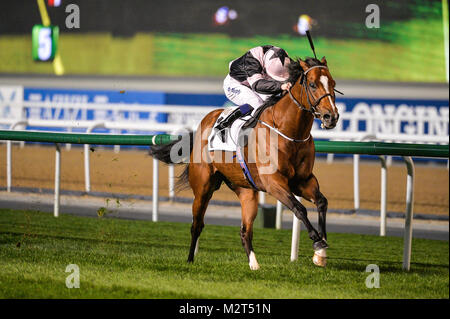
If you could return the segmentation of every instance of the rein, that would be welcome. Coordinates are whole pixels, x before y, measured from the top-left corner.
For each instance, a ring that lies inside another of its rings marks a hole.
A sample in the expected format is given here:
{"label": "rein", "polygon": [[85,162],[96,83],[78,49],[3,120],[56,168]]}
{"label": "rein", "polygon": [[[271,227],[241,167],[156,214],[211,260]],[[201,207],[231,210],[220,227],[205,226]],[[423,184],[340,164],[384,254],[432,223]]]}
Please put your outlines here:
{"label": "rein", "polygon": [[[311,95],[313,98],[313,93],[309,89],[307,77],[307,73],[313,69],[317,68],[321,68],[328,69],[325,65],[317,65],[311,67],[302,73],[300,77],[299,82],[302,88],[300,95],[300,101],[303,96],[303,89],[305,90],[307,99],[309,105],[309,109],[305,108],[293,95],[291,91],[292,87],[288,91],[289,95],[294,104],[302,110],[310,113],[316,118],[320,118],[320,114],[317,110],[317,107],[323,98],[330,96],[331,98],[335,97],[332,94],[328,93],[325,94],[316,99],[314,103],[311,102]],[[303,139],[295,139],[287,136],[280,131],[276,127],[271,126],[263,121],[259,120],[257,121],[270,129],[274,131],[279,135],[288,140],[292,142],[301,143],[308,141],[311,137],[311,133],[307,138]],[[333,90],[338,93],[343,95],[343,93],[335,89]],[[273,125],[275,126],[275,121]]]}
{"label": "rein", "polygon": [[[316,109],[322,99],[328,96],[333,97],[330,93],[325,94],[320,97],[312,105],[310,96],[313,95],[308,88],[307,82],[308,83],[306,75],[311,70],[315,68],[323,68],[327,69],[327,66],[318,65],[310,68],[304,72],[302,74],[300,78],[299,83],[306,92],[307,100],[310,107],[309,109],[305,108],[292,94],[291,89],[288,90],[289,96],[296,106],[303,110],[312,114],[316,118],[320,118],[320,114]],[[311,137],[311,133],[307,138],[303,139],[295,139],[287,136],[281,132],[276,128],[271,126],[263,121],[259,120],[257,121],[270,129],[274,131],[279,135],[288,140],[292,142],[301,143],[308,141]],[[303,90],[301,90],[301,100],[303,95]]]}
{"label": "rein", "polygon": [[309,140],[311,136],[311,134],[305,139],[294,139],[287,136],[277,129],[264,122],[265,121],[258,120],[258,122],[259,122],[270,129],[274,131],[279,135],[288,140],[292,142],[301,143],[305,142]]}

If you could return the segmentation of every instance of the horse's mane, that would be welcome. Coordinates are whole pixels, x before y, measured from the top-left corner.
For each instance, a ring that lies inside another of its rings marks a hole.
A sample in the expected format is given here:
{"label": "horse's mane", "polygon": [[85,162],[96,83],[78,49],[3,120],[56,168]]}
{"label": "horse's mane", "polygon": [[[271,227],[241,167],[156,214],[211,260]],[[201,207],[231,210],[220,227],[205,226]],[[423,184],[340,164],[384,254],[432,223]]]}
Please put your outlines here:
{"label": "horse's mane", "polygon": [[[300,58],[291,59],[290,63],[288,67],[289,77],[287,81],[293,84],[298,80],[303,73],[303,70],[300,64]],[[267,108],[265,107],[271,106],[277,103],[285,94],[276,94],[268,98],[262,106],[262,108]],[[317,59],[311,57],[307,57],[304,61],[309,67],[320,65],[325,65]]]}

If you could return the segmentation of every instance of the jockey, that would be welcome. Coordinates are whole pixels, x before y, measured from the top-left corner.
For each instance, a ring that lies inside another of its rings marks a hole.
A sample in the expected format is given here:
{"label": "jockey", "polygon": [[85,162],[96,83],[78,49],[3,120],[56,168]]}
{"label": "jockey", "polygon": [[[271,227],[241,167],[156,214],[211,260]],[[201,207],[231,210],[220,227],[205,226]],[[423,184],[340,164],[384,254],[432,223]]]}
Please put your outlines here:
{"label": "jockey", "polygon": [[290,59],[284,49],[270,45],[266,45],[253,48],[247,52],[241,57],[230,62],[229,67],[229,72],[224,81],[224,89],[226,97],[240,107],[235,110],[225,119],[218,124],[215,129],[220,132],[231,126],[234,121],[242,116],[254,113],[271,96],[290,89],[291,83],[287,82],[289,77],[288,68]]}

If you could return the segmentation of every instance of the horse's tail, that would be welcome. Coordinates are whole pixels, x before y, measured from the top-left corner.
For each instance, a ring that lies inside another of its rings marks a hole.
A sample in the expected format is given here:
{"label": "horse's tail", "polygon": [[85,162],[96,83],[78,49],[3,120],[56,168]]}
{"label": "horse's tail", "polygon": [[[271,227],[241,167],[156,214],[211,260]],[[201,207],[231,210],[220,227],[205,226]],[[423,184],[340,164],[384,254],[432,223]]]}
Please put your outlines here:
{"label": "horse's tail", "polygon": [[177,178],[177,180],[175,184],[175,188],[178,192],[179,191],[189,188],[189,164],[185,164],[184,170],[183,171]]}
{"label": "horse's tail", "polygon": [[[178,151],[177,157],[174,162],[172,147],[181,142],[179,141],[175,141],[168,144],[162,145],[156,145],[150,146],[149,155],[167,164],[184,164],[185,167],[182,173],[178,178],[176,185],[177,190],[181,190],[188,187],[189,166],[188,161],[193,148],[194,132],[190,131],[187,136],[182,136],[181,143],[185,142],[189,142],[189,154],[182,154],[183,148],[182,146]],[[187,156],[187,158],[183,158],[182,155]]]}

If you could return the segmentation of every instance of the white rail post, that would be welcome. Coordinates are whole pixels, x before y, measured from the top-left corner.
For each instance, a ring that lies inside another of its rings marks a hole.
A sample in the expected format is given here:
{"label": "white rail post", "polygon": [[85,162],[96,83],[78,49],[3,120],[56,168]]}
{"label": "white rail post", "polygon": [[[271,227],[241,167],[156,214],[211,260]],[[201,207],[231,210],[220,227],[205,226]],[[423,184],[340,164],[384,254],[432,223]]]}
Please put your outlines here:
{"label": "white rail post", "polygon": [[326,163],[328,164],[332,164],[334,159],[334,153],[328,153],[327,156]]}
{"label": "white rail post", "polygon": [[[113,150],[114,148],[114,153],[117,154],[120,152],[120,147],[122,146],[118,145],[114,145]],[[113,130],[113,134],[117,134],[119,135],[121,134],[121,130]]]}
{"label": "white rail post", "polygon": [[[89,148],[89,144],[84,144],[84,158],[85,178],[85,190],[86,192],[90,192],[91,190],[90,175],[90,159]],[[103,127],[106,125],[102,122],[96,122],[86,129],[86,133],[91,133],[95,128],[99,127]]]}
{"label": "white rail post", "polygon": [[380,212],[380,236],[386,236],[386,225],[387,203],[387,168],[386,161],[384,156],[380,156],[381,164],[381,191]]}
{"label": "white rail post", "polygon": [[[291,255],[290,260],[293,261],[298,260],[299,243],[301,227],[301,221],[293,214],[292,234],[291,249]],[[296,196],[297,200],[301,201],[300,197]]]}
{"label": "white rail post", "polygon": [[353,157],[353,168],[354,188],[354,207],[355,211],[359,210],[360,206],[359,187],[359,169],[360,155],[358,154],[354,154]]}
{"label": "white rail post", "polygon": [[9,139],[6,143],[7,150],[6,154],[7,160],[7,164],[6,168],[7,172],[7,192],[11,192],[12,178],[12,141],[10,140]]}
{"label": "white rail post", "polygon": [[[13,141],[9,140],[6,143],[7,152],[6,153],[6,159],[7,163],[6,167],[7,173],[6,171],[7,179],[7,192],[11,192],[12,182],[12,142]],[[18,125],[23,125],[29,123],[25,120],[20,120],[11,124],[9,128],[10,130],[14,130]]]}
{"label": "white rail post", "polygon": [[174,199],[175,195],[175,171],[173,163],[168,166],[168,172],[169,178],[168,176],[169,182],[169,199],[172,200]]}
{"label": "white rail post", "polygon": [[[65,146],[66,150],[69,151],[71,150],[71,145],[70,143],[66,143]],[[68,127],[67,130],[67,132],[71,133],[72,131],[72,127]]]}
{"label": "white rail post", "polygon": [[265,192],[260,191],[259,194],[259,204],[265,204]]}
{"label": "white rail post", "polygon": [[61,165],[61,153],[60,149],[59,144],[55,144],[56,146],[55,167],[55,183],[54,204],[54,217],[58,217],[59,215],[60,199],[60,185]]}
{"label": "white rail post", "polygon": [[393,156],[389,155],[391,156],[387,156],[386,163],[388,167],[392,166],[393,158]]}
{"label": "white rail post", "polygon": [[279,201],[277,199],[276,210],[276,229],[281,229],[282,227],[282,220],[283,204]]}
{"label": "white rail post", "polygon": [[88,144],[84,144],[84,159],[85,177],[85,190],[86,192],[90,192],[90,163],[89,146]]}
{"label": "white rail post", "polygon": [[158,219],[158,212],[159,200],[158,196],[159,180],[159,173],[158,160],[155,158],[153,158],[153,185],[152,206],[152,221],[157,223]]}
{"label": "white rail post", "polygon": [[409,271],[410,269],[411,254],[412,244],[412,229],[413,215],[414,193],[414,164],[412,158],[409,156],[404,156],[403,158],[407,166],[407,178],[406,201],[406,212],[405,216],[404,239],[403,266],[403,270]]}
{"label": "white rail post", "polygon": [[[360,155],[358,154],[354,154],[353,157],[353,161],[354,189],[354,208],[355,212],[359,210],[360,206],[360,173],[359,175],[360,169]],[[365,134],[359,138],[359,141],[362,141],[370,139],[377,139],[376,135],[370,134]]]}

